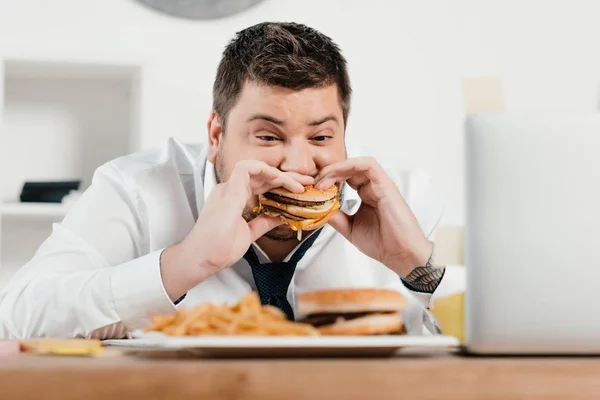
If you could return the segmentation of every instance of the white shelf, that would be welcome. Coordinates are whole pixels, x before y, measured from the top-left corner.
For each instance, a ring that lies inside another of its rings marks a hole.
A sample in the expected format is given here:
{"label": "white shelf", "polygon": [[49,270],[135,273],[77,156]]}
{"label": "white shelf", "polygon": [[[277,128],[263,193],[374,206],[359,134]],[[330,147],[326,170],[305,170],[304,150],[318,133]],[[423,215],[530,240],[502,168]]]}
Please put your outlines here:
{"label": "white shelf", "polygon": [[59,203],[14,203],[4,203],[0,205],[0,215],[3,216],[26,217],[53,218],[61,218],[65,216],[69,208]]}
{"label": "white shelf", "polygon": [[62,220],[73,203],[22,203],[18,201],[24,182],[81,180],[80,192],[85,191],[90,184],[94,171],[106,162],[131,152],[139,144],[140,92],[142,72],[139,66],[127,63],[121,64],[31,59],[0,59],[0,284],[31,259],[39,247],[52,234],[53,224]]}
{"label": "white shelf", "polygon": [[88,187],[95,169],[106,162],[131,152],[137,136],[139,70],[128,66],[112,66],[69,63],[35,62],[19,60],[4,60],[0,72],[1,87],[0,116],[0,201],[13,201],[17,199],[25,181],[54,181],[81,180],[81,191]]}

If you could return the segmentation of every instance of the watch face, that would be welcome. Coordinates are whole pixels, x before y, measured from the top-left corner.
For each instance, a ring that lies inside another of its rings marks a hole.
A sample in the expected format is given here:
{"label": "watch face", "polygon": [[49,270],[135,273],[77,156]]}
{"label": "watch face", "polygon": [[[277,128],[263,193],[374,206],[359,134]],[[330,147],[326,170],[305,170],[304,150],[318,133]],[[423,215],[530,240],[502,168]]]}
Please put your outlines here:
{"label": "watch face", "polygon": [[173,16],[190,19],[213,19],[225,17],[239,13],[259,3],[264,0],[134,0],[149,7],[157,11]]}

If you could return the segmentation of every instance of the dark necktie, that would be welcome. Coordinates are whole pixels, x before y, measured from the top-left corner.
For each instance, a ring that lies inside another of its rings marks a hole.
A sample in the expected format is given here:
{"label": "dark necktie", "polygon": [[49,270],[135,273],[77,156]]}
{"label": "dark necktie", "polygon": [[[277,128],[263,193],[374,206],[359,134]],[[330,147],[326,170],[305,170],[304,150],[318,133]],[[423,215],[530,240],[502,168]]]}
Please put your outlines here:
{"label": "dark necktie", "polygon": [[319,229],[309,236],[300,246],[287,262],[277,262],[260,264],[259,260],[252,245],[249,248],[244,257],[251,267],[256,287],[262,304],[275,306],[281,309],[287,316],[289,320],[294,320],[293,310],[287,299],[287,294],[288,288],[295,271],[297,264],[318,237],[322,229]]}

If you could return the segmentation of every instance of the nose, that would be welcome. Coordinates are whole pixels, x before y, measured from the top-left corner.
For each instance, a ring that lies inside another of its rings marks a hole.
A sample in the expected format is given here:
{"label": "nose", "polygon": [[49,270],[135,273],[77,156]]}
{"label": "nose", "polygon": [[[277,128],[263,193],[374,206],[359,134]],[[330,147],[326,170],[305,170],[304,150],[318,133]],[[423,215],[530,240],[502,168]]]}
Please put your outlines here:
{"label": "nose", "polygon": [[289,172],[293,172],[304,175],[315,176],[318,172],[317,170],[313,152],[308,143],[301,143],[297,142],[286,145],[284,152],[282,161],[279,167],[282,171]]}

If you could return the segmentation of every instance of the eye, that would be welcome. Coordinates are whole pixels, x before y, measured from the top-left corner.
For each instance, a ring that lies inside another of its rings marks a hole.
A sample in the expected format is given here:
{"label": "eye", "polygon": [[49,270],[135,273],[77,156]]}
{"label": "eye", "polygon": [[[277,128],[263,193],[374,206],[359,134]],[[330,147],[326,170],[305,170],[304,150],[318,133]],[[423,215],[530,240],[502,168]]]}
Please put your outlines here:
{"label": "eye", "polygon": [[260,140],[268,142],[271,142],[279,140],[279,138],[275,136],[269,135],[259,135],[261,136],[257,136]]}
{"label": "eye", "polygon": [[312,138],[313,141],[320,142],[324,142],[332,138],[330,137],[332,136],[320,135]]}

